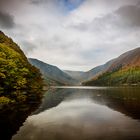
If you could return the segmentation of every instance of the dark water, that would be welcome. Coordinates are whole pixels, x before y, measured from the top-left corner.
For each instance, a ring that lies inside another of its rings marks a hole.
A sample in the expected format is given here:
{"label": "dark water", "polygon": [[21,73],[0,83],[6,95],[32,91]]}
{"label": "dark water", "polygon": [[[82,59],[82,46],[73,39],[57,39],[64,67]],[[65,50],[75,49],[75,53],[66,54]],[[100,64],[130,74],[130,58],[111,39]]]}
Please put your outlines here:
{"label": "dark water", "polygon": [[23,91],[17,90],[19,91],[0,91],[0,96],[6,96],[14,101],[11,102],[6,104],[0,104],[0,140],[10,140],[13,134],[15,134],[28,116],[34,111],[37,109],[41,102],[42,91],[34,90],[27,91]]}
{"label": "dark water", "polygon": [[139,140],[140,138],[140,88],[97,88],[89,89],[91,88],[85,89],[67,88],[65,89],[62,88],[58,89],[52,89],[48,91],[45,95],[42,103],[40,107],[35,111],[33,115],[29,116],[26,120],[23,125],[17,133],[17,134],[12,137],[12,140]]}

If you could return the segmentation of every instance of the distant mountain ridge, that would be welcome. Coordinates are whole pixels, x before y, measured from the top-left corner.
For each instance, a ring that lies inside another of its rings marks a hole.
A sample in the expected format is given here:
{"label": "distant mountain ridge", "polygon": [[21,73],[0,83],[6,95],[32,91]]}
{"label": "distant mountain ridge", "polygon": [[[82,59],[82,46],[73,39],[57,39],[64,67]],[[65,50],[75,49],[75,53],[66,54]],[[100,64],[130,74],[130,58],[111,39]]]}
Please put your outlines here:
{"label": "distant mountain ridge", "polygon": [[140,47],[129,51],[125,53],[124,53],[117,58],[116,58],[112,64],[108,69],[108,71],[112,71],[118,69],[128,67],[133,67],[140,66]]}
{"label": "distant mountain ridge", "polygon": [[30,58],[28,59],[31,64],[35,66],[39,69],[40,69],[41,72],[46,80],[48,80],[56,82],[56,84],[58,84],[71,85],[76,84],[76,80],[74,79],[66,73],[61,70],[57,67],[43,62],[37,59]]}
{"label": "distant mountain ridge", "polygon": [[85,72],[81,71],[76,71],[64,70],[65,74],[66,73],[75,79],[78,79],[76,80],[81,81],[82,78]]}
{"label": "distant mountain ridge", "polygon": [[[126,84],[130,83],[131,84],[135,84],[139,83],[139,75],[140,69],[139,71],[140,63],[140,48],[135,48],[137,49],[134,49],[124,53],[118,57],[109,61],[106,63],[102,65],[100,65],[86,72],[79,71],[61,70],[57,67],[52,65],[47,64],[36,59],[29,59],[29,62],[35,66],[39,68],[43,75],[45,75],[46,79],[48,79],[53,83],[54,80],[56,83],[74,85],[81,85],[82,83],[85,85],[113,85]],[[110,79],[111,77],[112,79],[112,80]]]}
{"label": "distant mountain ridge", "polygon": [[[92,78],[97,76],[101,74],[107,70],[113,63],[115,60],[116,59],[113,59],[104,64],[96,67],[88,71],[84,74],[87,80],[91,79],[91,76]],[[84,78],[83,81],[85,81]]]}
{"label": "distant mountain ridge", "polygon": [[96,77],[91,77],[91,80],[88,81],[83,83],[85,85],[100,85],[104,86],[109,85],[140,85],[140,47],[135,49],[134,49],[127,52],[112,60],[111,65],[102,73]]}
{"label": "distant mountain ridge", "polygon": [[115,60],[116,59],[113,59],[104,64],[96,67],[86,72],[78,71],[70,71],[66,70],[64,71],[72,77],[76,79],[80,82],[90,80],[92,78],[96,77],[106,71],[112,64]]}

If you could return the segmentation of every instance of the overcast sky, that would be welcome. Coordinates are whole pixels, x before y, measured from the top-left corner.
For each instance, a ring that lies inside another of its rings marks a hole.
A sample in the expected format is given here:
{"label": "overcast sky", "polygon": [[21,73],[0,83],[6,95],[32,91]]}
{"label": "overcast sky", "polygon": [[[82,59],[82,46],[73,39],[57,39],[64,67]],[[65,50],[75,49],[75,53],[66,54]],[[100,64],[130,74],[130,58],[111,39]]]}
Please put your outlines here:
{"label": "overcast sky", "polygon": [[73,70],[82,70],[86,71],[98,65],[102,64],[111,59],[118,56],[124,52],[140,46],[140,0],[0,0],[0,28],[4,33],[13,38],[20,46],[28,57],[36,58],[50,64],[55,65],[62,69]]}

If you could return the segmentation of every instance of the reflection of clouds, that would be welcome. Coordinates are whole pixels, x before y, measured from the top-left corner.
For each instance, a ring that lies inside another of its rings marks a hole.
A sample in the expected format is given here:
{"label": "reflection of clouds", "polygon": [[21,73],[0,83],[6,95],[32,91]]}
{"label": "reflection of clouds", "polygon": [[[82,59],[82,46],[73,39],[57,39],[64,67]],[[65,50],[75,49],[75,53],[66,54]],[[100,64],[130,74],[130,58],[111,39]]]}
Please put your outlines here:
{"label": "reflection of clouds", "polygon": [[19,131],[17,135],[14,136],[12,140],[47,140],[45,139],[52,140],[73,140],[96,139],[94,140],[101,138],[107,139],[108,138],[122,139],[123,140],[129,136],[131,136],[132,131],[133,132],[132,136],[140,136],[139,132],[140,126],[137,122],[115,111],[113,111],[107,107],[102,105],[96,104],[89,98],[79,99],[78,98],[73,100],[72,99],[64,101],[56,107],[45,111],[39,114],[35,115],[29,117]]}

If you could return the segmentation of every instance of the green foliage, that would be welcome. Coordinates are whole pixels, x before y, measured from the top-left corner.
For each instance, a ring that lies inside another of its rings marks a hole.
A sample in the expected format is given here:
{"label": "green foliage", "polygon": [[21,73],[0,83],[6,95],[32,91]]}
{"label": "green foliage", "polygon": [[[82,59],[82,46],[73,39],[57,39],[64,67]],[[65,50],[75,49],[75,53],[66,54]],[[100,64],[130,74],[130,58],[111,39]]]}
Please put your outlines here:
{"label": "green foliage", "polygon": [[95,79],[94,79],[90,81],[83,83],[85,85],[93,85],[108,86],[112,86],[127,85],[140,85],[140,67],[136,66],[138,67],[134,67],[123,69],[121,69],[117,71],[111,72],[107,72],[97,77],[99,78]]}
{"label": "green foliage", "polygon": [[[22,51],[17,44],[12,41],[12,39],[11,39],[6,36],[0,31],[0,90],[10,90],[32,89],[41,89],[43,85],[43,81],[41,77],[41,75],[38,69],[31,65],[28,61],[26,57]],[[6,92],[1,92],[0,95],[0,104],[4,105],[13,103],[18,102],[23,102],[27,100],[27,97],[30,95],[25,95],[18,92],[12,92],[12,94],[10,94]],[[35,96],[39,96],[41,95],[37,95]]]}
{"label": "green foliage", "polygon": [[1,105],[8,104],[13,101],[8,98],[3,96],[1,97],[0,98],[0,105],[3,104]]}
{"label": "green foliage", "polygon": [[0,89],[18,89],[41,88],[42,84],[42,80],[41,75],[38,69],[37,69],[28,62],[26,57],[22,51],[20,50],[19,46],[1,32],[0,33]]}

